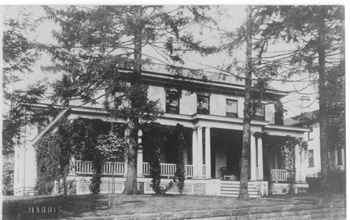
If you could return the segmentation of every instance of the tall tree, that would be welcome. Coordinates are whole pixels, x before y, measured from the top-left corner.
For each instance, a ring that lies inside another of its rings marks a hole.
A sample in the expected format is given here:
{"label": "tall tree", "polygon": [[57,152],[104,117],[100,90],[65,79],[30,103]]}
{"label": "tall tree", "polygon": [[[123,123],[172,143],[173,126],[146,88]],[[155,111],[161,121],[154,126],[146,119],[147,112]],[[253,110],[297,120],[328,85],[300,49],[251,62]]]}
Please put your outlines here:
{"label": "tall tree", "polygon": [[[261,35],[264,37],[257,46],[263,52],[266,48],[267,42],[275,42],[279,40],[283,40],[288,43],[295,43],[295,49],[289,51],[283,59],[293,67],[293,71],[287,69],[288,77],[298,72],[302,75],[308,74],[317,80],[318,88],[320,130],[321,164],[322,189],[329,192],[332,188],[332,175],[335,171],[334,158],[334,150],[329,141],[329,116],[327,113],[327,104],[330,101],[327,92],[327,73],[330,73],[332,69],[340,64],[343,58],[344,36],[344,6],[334,5],[332,6],[262,6],[256,7],[255,19],[266,24],[261,30]],[[270,64],[276,64],[276,59],[269,60]]]}
{"label": "tall tree", "polygon": [[[147,86],[143,84],[141,74],[142,67],[151,64],[151,60],[165,60],[171,65],[177,62],[183,63],[181,56],[182,52],[197,51],[203,54],[214,52],[215,48],[205,48],[200,45],[187,30],[193,23],[213,21],[204,14],[210,8],[206,6],[182,6],[177,7],[149,6],[101,6],[85,7],[71,6],[64,9],[57,10],[53,8],[45,7],[48,17],[60,25],[61,30],[53,33],[60,45],[56,47],[46,47],[52,56],[55,65],[44,69],[64,72],[64,78],[54,84],[55,92],[54,99],[68,105],[70,101],[76,98],[81,99],[86,103],[96,103],[97,99],[105,96],[103,89],[107,91],[109,100],[105,102],[105,106],[112,116],[125,118],[127,125],[126,133],[128,141],[128,146],[125,150],[127,163],[127,173],[124,194],[137,194],[137,169],[138,131],[143,121],[153,120],[161,114],[156,102],[147,99]],[[157,57],[144,51],[149,50],[161,56]]]}
{"label": "tall tree", "polygon": [[46,120],[44,116],[49,116],[36,111],[29,106],[28,104],[24,109],[22,103],[36,103],[43,98],[46,87],[38,83],[22,89],[15,89],[13,85],[21,81],[23,76],[30,74],[32,71],[32,67],[38,59],[40,55],[37,49],[37,44],[28,38],[28,32],[35,30],[37,24],[30,17],[28,13],[24,11],[20,11],[16,19],[10,17],[10,12],[8,7],[3,16],[3,25],[4,29],[3,34],[3,77],[3,109],[2,152],[4,153],[13,151],[14,144],[19,144],[21,137],[22,128],[26,125],[37,124],[43,124]]}
{"label": "tall tree", "polygon": [[248,199],[249,197],[248,191],[249,171],[249,161],[251,138],[251,129],[252,107],[251,99],[252,87],[252,69],[253,71],[252,64],[253,66],[252,59],[252,17],[251,19],[252,13],[252,6],[248,6],[247,11],[247,23],[246,46],[246,62],[245,85],[245,90],[244,109],[243,128],[242,151],[242,160],[240,180],[240,191],[239,198],[244,199]]}

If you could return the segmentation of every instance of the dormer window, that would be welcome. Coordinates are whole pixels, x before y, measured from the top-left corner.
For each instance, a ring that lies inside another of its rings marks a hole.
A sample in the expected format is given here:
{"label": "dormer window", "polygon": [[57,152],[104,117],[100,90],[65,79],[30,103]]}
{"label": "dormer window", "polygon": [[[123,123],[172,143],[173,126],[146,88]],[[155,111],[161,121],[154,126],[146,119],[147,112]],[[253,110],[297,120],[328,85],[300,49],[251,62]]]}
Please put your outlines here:
{"label": "dormer window", "polygon": [[180,114],[179,113],[179,99],[178,94],[174,93],[176,92],[166,91],[166,113]]}
{"label": "dormer window", "polygon": [[205,96],[197,96],[197,113],[202,114],[209,114],[209,97]]}
{"label": "dormer window", "polygon": [[264,105],[260,104],[256,104],[258,105],[255,105],[255,114],[254,119],[257,120],[264,121],[265,119],[265,112]]}
{"label": "dormer window", "polygon": [[238,101],[236,100],[231,100],[227,99],[226,102],[226,116],[228,117],[232,117],[237,118],[238,116]]}

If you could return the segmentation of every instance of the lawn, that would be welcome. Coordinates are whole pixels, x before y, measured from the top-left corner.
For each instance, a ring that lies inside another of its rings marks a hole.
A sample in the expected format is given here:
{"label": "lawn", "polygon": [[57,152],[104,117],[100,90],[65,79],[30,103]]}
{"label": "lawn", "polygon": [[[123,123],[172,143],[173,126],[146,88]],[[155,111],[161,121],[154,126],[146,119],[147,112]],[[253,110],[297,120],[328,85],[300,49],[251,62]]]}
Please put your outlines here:
{"label": "lawn", "polygon": [[[149,195],[126,196],[117,194],[115,200],[115,207],[108,207],[108,195],[102,194],[100,195],[59,196],[48,196],[4,197],[3,202],[3,219],[34,219],[43,218],[48,219],[52,218],[75,217],[101,216],[120,215],[124,215],[138,213],[148,213],[171,212],[198,210],[206,210],[242,208],[270,206],[287,205],[294,205],[318,203],[324,201],[338,201],[345,200],[345,196],[341,195],[334,195],[325,197],[317,194],[296,195],[292,195],[258,198],[260,199],[251,199],[247,201],[242,201],[235,198],[212,196],[186,195],[167,195],[163,196]],[[44,206],[48,212],[48,206],[56,209],[55,213],[40,213]]]}

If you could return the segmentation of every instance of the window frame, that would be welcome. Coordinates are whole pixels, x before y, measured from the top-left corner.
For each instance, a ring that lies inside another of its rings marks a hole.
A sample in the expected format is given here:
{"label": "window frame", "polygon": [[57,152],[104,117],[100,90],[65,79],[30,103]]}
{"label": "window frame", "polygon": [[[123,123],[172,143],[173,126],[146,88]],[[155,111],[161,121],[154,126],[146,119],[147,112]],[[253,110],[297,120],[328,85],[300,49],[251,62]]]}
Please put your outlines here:
{"label": "window frame", "polygon": [[[265,111],[265,105],[263,104],[256,104],[254,107],[254,120],[265,121],[266,112]],[[258,115],[256,115],[257,111],[256,111],[258,107],[260,107],[261,105],[262,111],[262,116]]]}
{"label": "window frame", "polygon": [[308,149],[308,167],[311,168],[315,167],[315,160],[314,162],[315,157],[314,153],[314,149],[310,149],[309,151]]}
{"label": "window frame", "polygon": [[[175,114],[179,114],[180,110],[180,99],[178,95],[177,96],[176,92],[172,91],[165,91],[165,111],[166,113]],[[168,102],[168,95],[172,95],[176,97],[177,102],[177,106],[170,106],[170,104]],[[177,108],[173,111],[169,108]]]}
{"label": "window frame", "polygon": [[[226,99],[226,117],[238,118],[238,104],[238,100],[232,99]],[[228,107],[228,102],[230,102],[230,101],[234,103],[236,103],[237,109],[236,107],[237,111],[237,112],[228,112],[227,105]]]}
{"label": "window frame", "polygon": [[[210,100],[209,96],[199,95],[197,95],[197,114],[204,114],[209,115],[210,113]],[[208,106],[207,110],[203,109],[204,110],[199,109],[199,99],[202,98],[207,99]]]}

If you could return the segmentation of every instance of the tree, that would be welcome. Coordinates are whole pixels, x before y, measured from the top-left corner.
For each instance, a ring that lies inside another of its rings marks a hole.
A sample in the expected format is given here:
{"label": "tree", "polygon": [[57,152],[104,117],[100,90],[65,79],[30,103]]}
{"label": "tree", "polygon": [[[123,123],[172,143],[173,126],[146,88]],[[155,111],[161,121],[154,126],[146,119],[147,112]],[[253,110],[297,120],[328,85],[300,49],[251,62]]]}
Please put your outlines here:
{"label": "tree", "polygon": [[[107,6],[85,7],[72,6],[61,10],[45,7],[48,17],[60,25],[62,31],[53,33],[59,43],[58,47],[48,46],[47,49],[56,65],[44,69],[54,71],[61,71],[65,74],[63,79],[54,84],[55,101],[61,101],[65,105],[69,105],[69,101],[76,98],[82,99],[84,103],[96,103],[99,98],[103,97],[106,93],[98,94],[102,90],[106,90],[110,100],[103,103],[112,116],[125,118],[127,125],[126,133],[128,145],[125,149],[127,165],[127,174],[124,194],[137,194],[137,154],[138,146],[137,142],[140,123],[153,120],[161,114],[156,102],[147,99],[147,86],[143,84],[141,74],[142,66],[150,65],[152,60],[166,60],[171,64],[178,62],[183,63],[180,53],[190,51],[197,51],[203,54],[213,52],[215,48],[205,48],[201,46],[199,41],[195,41],[192,35],[184,31],[194,23],[212,21],[203,13],[210,8],[206,6],[183,6],[177,7],[151,6]],[[160,59],[145,53],[146,48],[160,54]]]}
{"label": "tree", "polygon": [[[289,77],[299,72],[301,75],[308,74],[317,80],[318,88],[320,131],[321,159],[321,184],[324,191],[330,191],[332,188],[332,175],[335,171],[334,158],[334,151],[329,140],[330,129],[329,128],[329,115],[327,112],[327,107],[330,102],[330,97],[327,93],[327,73],[329,78],[333,69],[340,65],[343,59],[344,37],[344,6],[268,6],[256,7],[256,11],[255,15],[258,20],[265,23],[265,27],[261,29],[261,35],[265,37],[256,45],[262,53],[266,50],[267,42],[275,42],[281,39],[288,43],[292,42],[296,45],[295,49],[288,52],[283,59],[293,68],[287,70]],[[268,62],[275,65],[276,61],[273,59]],[[281,63],[281,59],[277,62]]]}
{"label": "tree", "polygon": [[37,49],[37,44],[28,38],[27,31],[31,31],[35,30],[36,26],[34,21],[30,19],[29,14],[25,12],[21,12],[18,19],[13,19],[8,16],[9,12],[6,12],[4,18],[3,47],[3,103],[5,107],[3,117],[3,128],[2,133],[3,137],[2,142],[2,152],[4,153],[13,151],[14,144],[19,144],[21,140],[21,132],[24,125],[43,124],[47,121],[47,116],[51,114],[36,111],[29,105],[23,106],[22,103],[36,103],[43,98],[46,87],[38,83],[23,89],[14,90],[13,85],[21,80],[21,76],[32,72],[32,67],[40,55]]}
{"label": "tree", "polygon": [[244,199],[248,199],[249,197],[248,191],[249,171],[249,161],[251,138],[251,128],[252,110],[251,96],[252,90],[252,64],[253,66],[252,59],[252,36],[251,32],[252,28],[251,10],[251,6],[248,6],[247,13],[247,21],[246,48],[246,62],[245,85],[245,90],[244,109],[243,128],[242,151],[242,160],[240,180],[240,191],[239,198]]}

